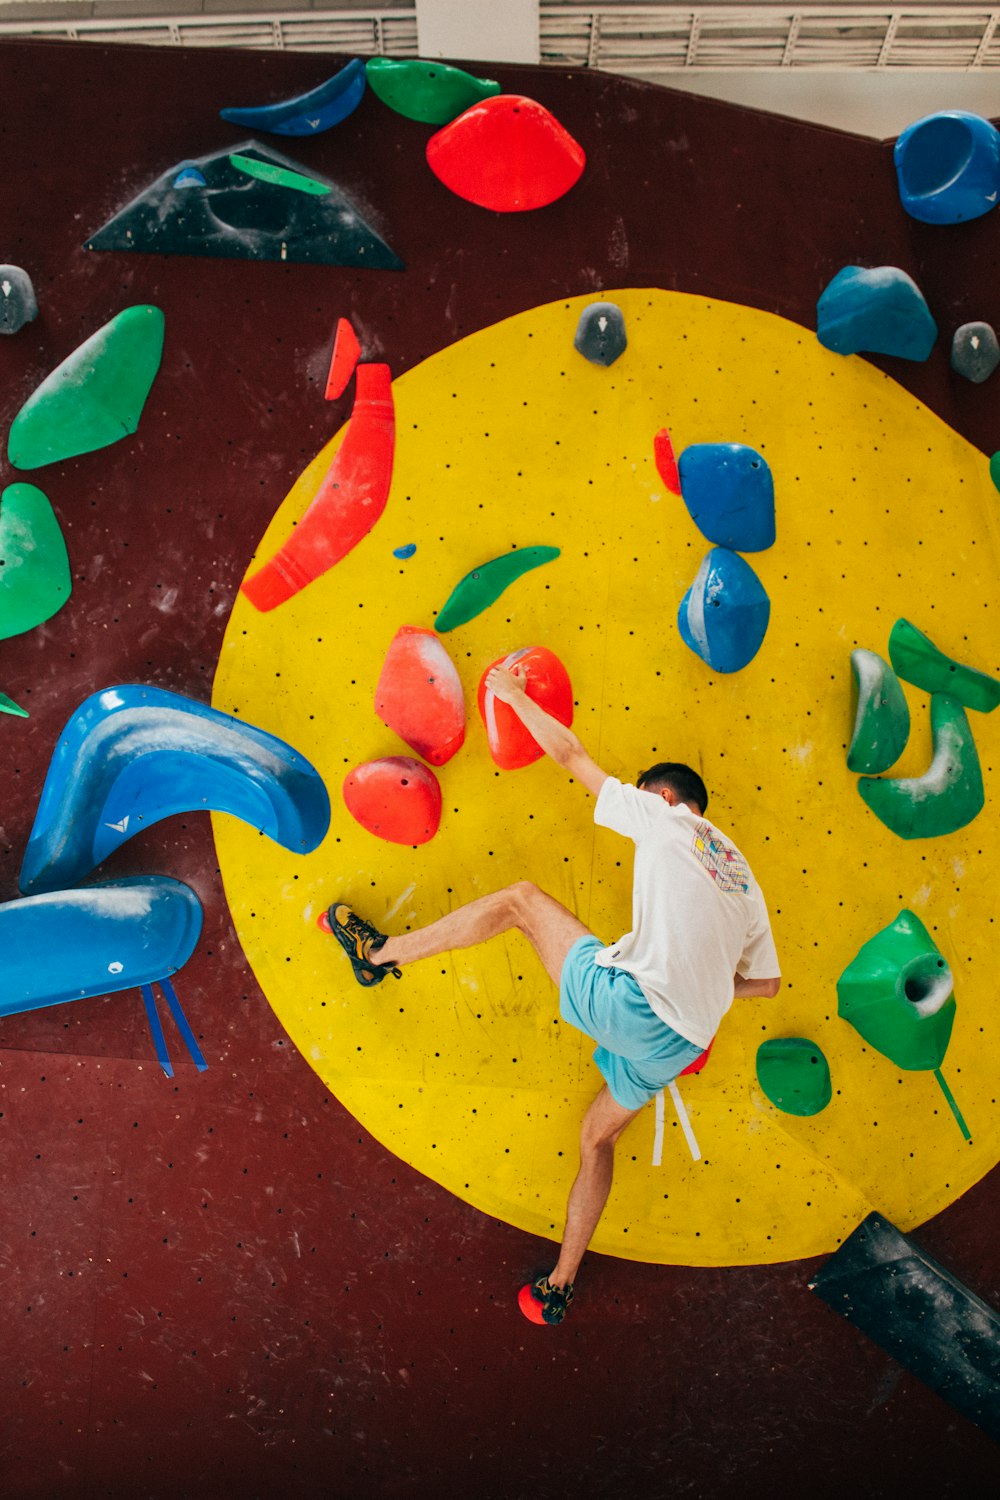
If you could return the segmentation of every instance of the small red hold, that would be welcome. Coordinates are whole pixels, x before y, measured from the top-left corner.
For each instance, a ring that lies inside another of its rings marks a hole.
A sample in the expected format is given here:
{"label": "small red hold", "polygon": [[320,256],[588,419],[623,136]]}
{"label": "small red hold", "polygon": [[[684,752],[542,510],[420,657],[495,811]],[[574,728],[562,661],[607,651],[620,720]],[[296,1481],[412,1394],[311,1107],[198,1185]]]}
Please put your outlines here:
{"label": "small red hold", "polygon": [[393,756],[364,763],[354,768],[344,780],[343,797],[348,811],[357,822],[375,836],[392,843],[414,846],[429,842],[439,827],[442,805],[441,789],[434,773],[420,762],[406,756]]}
{"label": "small red hold", "polygon": [[708,1046],[694,1061],[684,1068],[679,1076],[683,1077],[699,1073],[704,1068],[708,1061],[713,1047],[715,1038],[713,1037]]}
{"label": "small red hold", "polygon": [[559,659],[546,647],[532,647],[516,651],[490,664],[484,673],[479,686],[478,705],[486,730],[490,753],[496,765],[502,769],[516,769],[529,765],[545,754],[510,706],[498,699],[486,686],[486,677],[495,665],[511,669],[516,664],[528,697],[536,702],[561,723],[569,726],[574,718],[572,688],[567,671]]}
{"label": "small red hold", "polygon": [[502,212],[524,211],[544,207],[564,195],[580,179],[586,160],[585,151],[544,106],[533,100],[519,95],[497,95],[475,104],[429,139],[426,149],[428,164],[439,179],[455,194],[484,208]]}
{"label": "small red hold", "polygon": [[654,458],[659,475],[668,489],[677,496],[682,495],[678,469],[669,432],[665,427],[656,433],[654,440]]}
{"label": "small red hold", "polygon": [[346,318],[339,318],[337,325],[325,393],[325,400],[333,400],[339,398],[344,392],[353,373],[361,354],[361,348],[352,325]]}
{"label": "small red hold", "polygon": [[420,627],[402,626],[391,643],[376,686],[375,710],[381,720],[422,757],[435,765],[443,765],[459,750],[465,738],[465,706],[462,686],[456,669],[443,645],[433,631]]}

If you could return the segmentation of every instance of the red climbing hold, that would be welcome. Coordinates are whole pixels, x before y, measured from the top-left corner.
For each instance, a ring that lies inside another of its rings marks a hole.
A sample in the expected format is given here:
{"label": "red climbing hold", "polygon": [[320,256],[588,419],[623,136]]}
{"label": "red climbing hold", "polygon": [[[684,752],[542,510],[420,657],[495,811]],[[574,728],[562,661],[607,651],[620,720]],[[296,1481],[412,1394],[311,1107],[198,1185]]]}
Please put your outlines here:
{"label": "red climbing hold", "polygon": [[668,489],[675,495],[681,496],[681,487],[678,469],[670,436],[668,430],[665,428],[656,433],[654,440],[654,456],[657,469],[661,478]]}
{"label": "red climbing hold", "polygon": [[342,559],[372,528],[385,508],[391,481],[394,447],[394,410],[389,367],[383,364],[360,364],[357,370],[355,401],[347,432],[314,498],[289,539],[269,561],[242,585],[242,591],[256,608],[265,612],[283,603]]}
{"label": "red climbing hold", "polygon": [[426,149],[428,164],[437,177],[455,194],[480,206],[500,212],[523,211],[543,207],[563,196],[580,178],[586,159],[583,149],[546,108],[532,99],[516,95],[497,95],[474,105],[429,139]]}
{"label": "red climbing hold", "polygon": [[417,760],[404,756],[394,756],[364,763],[354,768],[345,779],[343,786],[344,803],[352,817],[372,834],[389,842],[414,846],[428,842],[435,835],[440,822],[442,799],[440,786],[433,772]]}
{"label": "red climbing hold", "polygon": [[404,625],[397,633],[389,647],[376,688],[375,709],[378,716],[416,752],[434,765],[443,765],[459,750],[465,738],[465,708],[463,691],[457,671],[444,647],[432,630]]}
{"label": "red climbing hold", "polygon": [[527,695],[563,724],[569,726],[573,718],[572,688],[567,671],[559,659],[545,647],[532,647],[516,651],[490,664],[479,685],[478,698],[479,710],[485,726],[491,755],[496,765],[503,769],[521,768],[539,759],[544,753],[509,705],[499,700],[486,686],[487,673],[495,666],[515,669],[524,682]]}
{"label": "red climbing hold", "polygon": [[351,323],[346,318],[340,318],[337,324],[324,399],[331,400],[339,398],[346,388],[360,356],[361,348]]}

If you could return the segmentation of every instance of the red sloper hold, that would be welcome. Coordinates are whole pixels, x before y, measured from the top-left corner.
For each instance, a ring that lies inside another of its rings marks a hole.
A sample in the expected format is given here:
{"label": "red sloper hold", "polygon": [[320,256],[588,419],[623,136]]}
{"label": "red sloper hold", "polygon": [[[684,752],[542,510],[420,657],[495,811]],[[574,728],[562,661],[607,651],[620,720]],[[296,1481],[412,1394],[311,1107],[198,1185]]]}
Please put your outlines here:
{"label": "red sloper hold", "polygon": [[464,695],[458,674],[446,650],[432,630],[403,625],[390,644],[376,687],[375,710],[380,719],[421,756],[435,765],[443,765],[459,750],[465,738],[465,712]]}
{"label": "red sloper hold", "polygon": [[382,364],[358,365],[355,399],[348,429],[317,492],[291,537],[268,562],[242,585],[242,592],[260,611],[268,611],[283,603],[342,559],[371,530],[385,508],[391,482],[394,448],[395,423],[389,366]]}
{"label": "red sloper hold", "polygon": [[432,771],[417,760],[403,756],[394,756],[364,763],[354,768],[345,779],[343,786],[344,803],[352,817],[372,834],[389,842],[413,846],[429,842],[439,827],[442,804],[442,793],[436,777]]}
{"label": "red sloper hold", "polygon": [[528,696],[563,724],[569,726],[573,719],[572,687],[566,669],[554,653],[543,647],[531,647],[516,651],[490,664],[479,683],[478,705],[486,730],[490,753],[496,765],[502,769],[514,769],[527,766],[545,754],[509,705],[499,700],[486,686],[486,677],[493,666],[513,668],[516,663]]}
{"label": "red sloper hold", "polygon": [[346,318],[340,318],[337,323],[325,394],[325,400],[333,400],[339,398],[345,390],[360,357],[361,348],[352,325]]}
{"label": "red sloper hold", "polygon": [[579,179],[586,161],[585,151],[543,105],[522,95],[496,95],[471,107],[429,139],[426,149],[428,165],[443,184],[459,196],[479,206],[501,212],[525,211],[546,206],[564,195]]}
{"label": "red sloper hold", "polygon": [[659,475],[668,489],[677,496],[681,496],[681,487],[678,469],[669,432],[665,428],[656,433],[654,440],[654,458]]}

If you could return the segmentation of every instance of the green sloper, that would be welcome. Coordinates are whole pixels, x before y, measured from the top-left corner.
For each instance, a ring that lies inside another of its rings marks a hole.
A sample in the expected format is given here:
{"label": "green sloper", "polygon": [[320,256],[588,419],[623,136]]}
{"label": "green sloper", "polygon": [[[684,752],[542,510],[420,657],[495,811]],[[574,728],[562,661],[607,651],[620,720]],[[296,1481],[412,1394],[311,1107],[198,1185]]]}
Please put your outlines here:
{"label": "green sloper", "polygon": [[[30,630],[52,617],[69,599],[72,587],[71,573],[64,539],[50,502],[40,489],[28,483],[17,483],[6,488],[0,496],[0,639],[6,639]],[[7,708],[7,712],[24,712]]]}
{"label": "green sloper", "polygon": [[931,723],[934,749],[931,765],[922,777],[914,778],[860,778],[858,788],[863,800],[890,830],[905,839],[936,837],[951,833],[967,825],[982,809],[985,799],[980,763],[966,714],[957,699],[936,692],[931,699]]}
{"label": "green sloper", "polygon": [[892,665],[900,677],[929,692],[944,692],[956,698],[967,707],[982,712],[992,712],[1000,703],[1000,680],[982,671],[956,662],[940,651],[926,635],[904,619],[898,619],[890,632],[889,649]]}
{"label": "green sloper", "polygon": [[8,440],[8,459],[17,468],[30,469],[106,447],[135,432],[163,353],[164,315],[156,306],[140,305],[124,309],[76,349],[34,390],[13,421]]}
{"label": "green sloper", "polygon": [[500,94],[500,84],[492,80],[479,78],[456,67],[437,62],[417,59],[394,60],[386,58],[370,58],[366,64],[367,82],[378,98],[397,113],[422,123],[440,125],[449,123],[467,109],[484,99]]}
{"label": "green sloper", "polygon": [[756,1069],[759,1085],[769,1101],[785,1113],[806,1117],[820,1113],[832,1099],[832,1086],[829,1065],[821,1049],[809,1039],[796,1037],[770,1039],[762,1043],[757,1052]]}
{"label": "green sloper", "polygon": [[837,981],[838,1015],[856,1028],[862,1039],[903,1070],[939,1070],[948,1046],[956,1012],[951,973],[946,962],[918,916],[905,908],[894,921],[865,943]]}
{"label": "green sloper", "polygon": [[877,653],[859,647],[851,653],[852,681],[854,704],[854,727],[846,765],[853,772],[875,775],[886,771],[898,760],[906,745],[910,726],[909,708],[899,681],[892,669]]}
{"label": "green sloper", "polygon": [[560,555],[560,549],[547,546],[535,546],[518,549],[490,560],[465,575],[455,587],[435,621],[435,629],[439,632],[446,632],[470,621],[495,602],[510,584],[525,573],[553,560]]}

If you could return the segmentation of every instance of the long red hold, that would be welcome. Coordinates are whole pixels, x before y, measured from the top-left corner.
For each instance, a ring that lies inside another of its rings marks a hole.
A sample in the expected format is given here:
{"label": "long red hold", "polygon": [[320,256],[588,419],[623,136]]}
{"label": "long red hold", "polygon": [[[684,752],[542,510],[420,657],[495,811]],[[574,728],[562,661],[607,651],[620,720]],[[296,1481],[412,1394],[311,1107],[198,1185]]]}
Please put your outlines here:
{"label": "long red hold", "polygon": [[243,582],[242,593],[262,612],[282,604],[342,559],[372,529],[387,504],[392,474],[395,430],[394,407],[389,366],[382,364],[358,365],[355,400],[348,430],[313,500],[287,542],[257,573]]}

